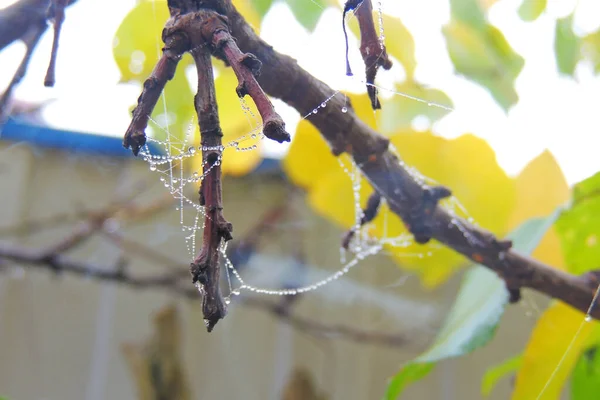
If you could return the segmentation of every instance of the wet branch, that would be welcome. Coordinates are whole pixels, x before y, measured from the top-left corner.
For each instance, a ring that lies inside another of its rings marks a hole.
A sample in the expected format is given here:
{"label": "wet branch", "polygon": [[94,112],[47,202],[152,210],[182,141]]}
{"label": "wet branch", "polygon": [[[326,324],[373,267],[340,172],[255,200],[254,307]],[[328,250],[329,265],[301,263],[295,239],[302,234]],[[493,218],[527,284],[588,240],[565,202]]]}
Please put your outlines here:
{"label": "wet branch", "polygon": [[195,103],[200,127],[204,170],[204,177],[200,189],[200,204],[205,207],[205,217],[202,248],[191,266],[193,282],[202,285],[203,303],[203,312],[208,331],[212,331],[216,323],[226,315],[226,305],[220,289],[220,275],[219,250],[222,243],[232,239],[232,224],[226,221],[223,214],[221,179],[222,132],[220,128],[210,51],[206,46],[192,53],[196,64],[198,75],[198,92],[195,98]]}
{"label": "wet branch", "polygon": [[383,67],[386,71],[392,67],[392,63],[388,56],[384,43],[380,41],[375,29],[373,18],[372,0],[363,0],[356,10],[356,15],[359,25],[361,36],[360,50],[365,66],[366,72],[367,92],[371,101],[372,108],[375,110],[381,108],[380,102],[377,96],[377,88],[373,86],[377,72],[379,67]]}
{"label": "wet branch", "polygon": [[257,107],[263,121],[263,132],[266,137],[281,143],[290,141],[290,135],[285,130],[285,124],[282,118],[280,117],[256,80],[256,76],[260,75],[261,62],[251,53],[242,54],[225,26],[214,31],[212,38],[212,43],[217,52],[216,54],[222,53],[223,57],[232,68],[238,78],[239,84],[236,90],[239,97],[242,98],[246,95],[250,95]]}
{"label": "wet branch", "polygon": [[53,32],[54,34],[50,60],[44,82],[45,87],[52,87],[55,83],[55,68],[59,42],[60,33],[65,16],[64,9],[68,6],[69,2],[68,0],[51,0],[47,13],[48,19],[52,19],[54,28]]}
{"label": "wet branch", "polygon": [[138,97],[138,104],[133,111],[132,120],[124,136],[123,146],[127,148],[131,148],[134,155],[137,155],[140,149],[146,142],[145,130],[150,116],[167,82],[173,78],[179,61],[184,52],[183,49],[187,47],[187,41],[180,35],[169,37],[163,49],[163,53],[160,59],[157,63],[150,77],[144,82],[142,94]]}
{"label": "wet branch", "polygon": [[435,239],[468,258],[491,269],[507,282],[516,299],[515,291],[521,288],[530,288],[562,301],[585,313],[592,304],[591,316],[600,320],[600,307],[596,307],[592,302],[598,283],[595,275],[576,276],[558,270],[512,250],[510,242],[499,239],[489,232],[452,215],[437,205],[440,199],[449,195],[451,191],[442,187],[428,187],[417,182],[388,148],[388,140],[361,121],[353,111],[342,112],[347,100],[342,96],[335,96],[336,92],[303,69],[290,57],[279,53],[257,36],[229,0],[212,0],[225,10],[234,36],[241,51],[254,53],[263,64],[262,73],[257,80],[268,95],[279,98],[297,110],[301,115],[305,115],[324,99],[332,97],[324,111],[308,118],[330,145],[334,154],[349,153],[373,187],[385,199],[394,213],[398,215],[419,243],[425,243],[431,239]]}

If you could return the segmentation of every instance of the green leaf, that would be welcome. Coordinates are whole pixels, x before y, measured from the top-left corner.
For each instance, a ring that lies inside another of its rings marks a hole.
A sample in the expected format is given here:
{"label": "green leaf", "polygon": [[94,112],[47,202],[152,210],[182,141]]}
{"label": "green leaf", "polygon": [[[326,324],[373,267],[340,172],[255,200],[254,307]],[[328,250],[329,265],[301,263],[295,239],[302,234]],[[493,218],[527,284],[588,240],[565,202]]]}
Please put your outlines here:
{"label": "green leaf", "polygon": [[533,21],[538,18],[545,9],[547,4],[547,0],[524,0],[519,8],[518,12],[520,17],[525,21]]}
{"label": "green leaf", "polygon": [[251,1],[253,8],[257,11],[261,18],[262,19],[270,9],[272,5],[273,1],[274,0],[251,0]]}
{"label": "green leaf", "polygon": [[573,370],[571,378],[571,400],[587,400],[596,397],[600,391],[600,352],[597,347],[595,347],[587,351],[583,352]]}
{"label": "green leaf", "polygon": [[456,20],[477,30],[484,31],[486,24],[486,19],[484,11],[481,7],[480,0],[451,0],[450,3],[452,19]]}
{"label": "green leaf", "polygon": [[573,193],[573,202],[569,210],[562,213],[556,224],[556,229],[559,236],[569,271],[575,274],[581,274],[590,270],[598,268],[600,257],[600,220],[598,216],[600,212],[600,172],[574,186]]}
{"label": "green leaf", "polygon": [[482,395],[486,397],[490,395],[492,391],[499,381],[507,375],[515,372],[519,369],[522,362],[522,356],[520,353],[519,355],[512,357],[497,365],[488,369],[483,377],[481,391]]}
{"label": "green leaf", "polygon": [[519,100],[514,87],[514,83],[524,64],[524,59],[511,48],[501,31],[484,21],[475,22],[471,21],[467,22],[457,19],[452,19],[448,25],[444,26],[443,33],[446,39],[450,57],[457,72],[487,88],[498,103],[506,111]]}
{"label": "green leaf", "polygon": [[567,17],[557,20],[555,32],[555,55],[559,72],[564,74],[573,76],[577,64],[580,59],[581,49],[580,51],[581,44],[580,46],[581,39],[573,32],[573,13]]}
{"label": "green leaf", "polygon": [[415,364],[410,364],[402,369],[400,373],[399,373],[390,380],[386,392],[384,396],[384,400],[396,400],[406,386],[423,378],[429,374],[433,369],[436,363],[413,363]]}
{"label": "green leaf", "polygon": [[392,133],[402,129],[406,129],[411,128],[411,124],[416,116],[425,116],[430,123],[434,123],[449,113],[449,109],[428,105],[432,103],[441,105],[445,107],[452,108],[453,104],[449,97],[443,92],[439,90],[426,87],[417,82],[412,81],[408,81],[396,85],[395,90],[400,93],[423,100],[426,102],[416,101],[408,97],[400,96],[395,96],[386,101],[385,105],[380,113],[380,129],[387,133]]}
{"label": "green leaf", "polygon": [[326,7],[324,0],[283,0],[287,3],[297,20],[310,32],[314,30],[322,14]]}
{"label": "green leaf", "polygon": [[[395,383],[394,392],[397,397],[406,385],[416,379],[409,380],[402,384],[396,383],[396,377],[402,382],[406,381],[398,376],[416,376],[414,372],[404,372],[417,370],[414,364],[419,365],[423,368],[443,359],[464,355],[486,344],[493,336],[508,299],[508,294],[503,280],[494,272],[482,266],[475,266],[465,273],[458,295],[448,315],[447,320],[429,349],[403,367],[401,371],[391,381],[390,386]],[[532,219],[524,223],[509,236],[513,241],[513,248],[523,254],[532,252],[556,219],[558,212],[554,212],[549,217]]]}

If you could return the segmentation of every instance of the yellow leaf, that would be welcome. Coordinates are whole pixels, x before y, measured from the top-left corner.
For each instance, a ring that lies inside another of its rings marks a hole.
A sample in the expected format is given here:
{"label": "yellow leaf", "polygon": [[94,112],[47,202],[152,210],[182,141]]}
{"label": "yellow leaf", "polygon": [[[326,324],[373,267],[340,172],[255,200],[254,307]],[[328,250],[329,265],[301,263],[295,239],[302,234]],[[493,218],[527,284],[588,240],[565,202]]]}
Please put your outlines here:
{"label": "yellow leaf", "polygon": [[588,323],[584,322],[584,314],[561,302],[554,302],[542,315],[536,324],[523,355],[522,365],[517,374],[512,400],[545,399],[543,400],[559,399],[561,391],[565,382],[581,353],[585,348],[594,329],[598,326],[598,322]]}
{"label": "yellow leaf", "polygon": [[[553,155],[549,151],[545,151],[528,163],[516,179],[517,195],[516,207],[509,219],[508,227],[510,231],[530,218],[546,216],[553,212],[558,207],[566,203],[570,197],[570,189],[560,168]],[[533,257],[558,269],[566,270],[566,267],[559,238],[554,228],[550,228],[532,255]]]}
{"label": "yellow leaf", "polygon": [[[221,127],[223,134],[222,143],[226,148],[223,154],[222,167],[223,174],[237,176],[246,174],[253,170],[262,161],[260,136],[262,127],[261,118],[253,102],[248,96],[241,102],[235,90],[238,83],[235,74],[231,68],[222,69],[220,74],[215,81],[215,87]],[[201,175],[202,167],[202,157],[193,157],[193,168]],[[195,139],[196,146],[200,146],[200,134],[198,126],[196,126]],[[247,110],[243,111],[245,106]]]}
{"label": "yellow leaf", "polygon": [[416,66],[415,49],[415,45],[414,40],[411,34],[398,18],[383,14],[383,22],[385,37],[386,37],[385,42],[387,53],[399,60],[404,68],[406,75],[406,80],[412,80]]}
{"label": "yellow leaf", "polygon": [[169,15],[166,1],[160,0],[155,2],[145,1],[140,3],[131,10],[122,21],[115,35],[113,50],[113,55],[122,76],[122,81],[143,81],[150,75],[160,54],[160,50],[163,45],[161,34]]}
{"label": "yellow leaf", "polygon": [[530,218],[546,216],[550,214],[558,207],[566,203],[570,197],[570,189],[560,168],[553,155],[549,151],[545,151],[528,163],[516,179],[517,195],[516,207],[510,218],[508,223],[509,229],[515,228],[523,222]]}
{"label": "yellow leaf", "polygon": [[329,146],[322,137],[319,131],[310,123],[305,119],[298,124],[296,132],[287,154],[283,161],[283,169],[293,183],[306,189],[310,189],[315,184],[320,181],[323,175],[339,166],[338,162],[333,155]]}
{"label": "yellow leaf", "polygon": [[261,21],[261,17],[252,6],[252,2],[247,0],[233,0],[233,4],[236,8],[241,14],[244,18],[254,29],[257,34],[260,33]]}
{"label": "yellow leaf", "polygon": [[[477,224],[496,234],[503,234],[507,232],[506,222],[515,205],[516,191],[514,183],[498,165],[493,151],[485,141],[472,135],[465,135],[453,140],[444,139],[429,132],[403,132],[390,137],[392,142],[398,150],[404,162],[417,170],[422,174],[451,189],[454,195]],[[425,247],[414,244],[404,250],[396,251],[393,255],[401,267],[418,273],[426,286],[433,287],[441,283],[467,262],[463,257],[452,251],[441,247],[434,242]],[[413,256],[424,253],[425,257],[421,258]],[[431,251],[431,256],[426,255]]]}

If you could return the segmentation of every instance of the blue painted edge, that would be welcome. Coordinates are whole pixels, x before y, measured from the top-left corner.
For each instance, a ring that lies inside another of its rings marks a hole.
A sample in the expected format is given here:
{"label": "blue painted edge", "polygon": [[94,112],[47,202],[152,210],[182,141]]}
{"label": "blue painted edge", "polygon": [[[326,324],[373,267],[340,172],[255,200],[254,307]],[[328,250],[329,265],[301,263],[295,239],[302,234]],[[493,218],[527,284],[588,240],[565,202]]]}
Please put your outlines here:
{"label": "blue painted edge", "polygon": [[[25,142],[39,147],[65,150],[73,153],[106,156],[117,157],[134,157],[130,150],[126,149],[122,146],[122,138],[71,131],[62,130],[33,124],[10,117],[7,122],[0,129],[0,141]],[[280,160],[269,158],[264,160],[252,173],[263,173],[276,172],[280,170]],[[152,153],[161,154],[162,150],[153,143],[148,143]]]}

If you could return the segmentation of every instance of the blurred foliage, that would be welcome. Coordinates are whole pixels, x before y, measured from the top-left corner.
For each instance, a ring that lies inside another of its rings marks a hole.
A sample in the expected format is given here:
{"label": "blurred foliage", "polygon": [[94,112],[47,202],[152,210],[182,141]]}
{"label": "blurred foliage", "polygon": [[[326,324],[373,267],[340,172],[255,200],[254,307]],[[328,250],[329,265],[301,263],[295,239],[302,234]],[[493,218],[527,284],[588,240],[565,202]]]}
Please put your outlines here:
{"label": "blurred foliage", "polygon": [[573,370],[571,382],[571,400],[586,400],[590,399],[590,394],[595,393],[600,393],[600,351],[598,351],[598,347],[594,347],[583,352]]}
{"label": "blurred foliage", "polygon": [[564,385],[572,370],[582,350],[588,347],[590,339],[596,338],[593,331],[599,327],[599,322],[584,323],[584,314],[559,301],[554,301],[538,320],[523,354],[522,364],[517,374],[512,399],[516,400],[535,399],[559,399]]}
{"label": "blurred foliage", "polygon": [[547,4],[547,0],[523,0],[523,1],[518,11],[520,17],[525,21],[533,21],[537,19],[542,13],[545,9]]}
{"label": "blurred foliage", "polygon": [[444,27],[443,32],[447,41],[448,52],[457,72],[487,88],[499,105],[507,110],[519,100],[513,84],[525,64],[523,58],[515,52],[508,43],[500,30],[488,23],[484,12],[478,0],[450,0],[451,8],[451,19],[449,24]]}
{"label": "blurred foliage", "polygon": [[489,396],[498,382],[509,374],[514,374],[520,367],[522,363],[522,355],[519,355],[512,357],[497,365],[488,369],[485,374],[482,380],[481,391],[482,395],[486,397]]}
{"label": "blurred foliage", "polygon": [[580,274],[600,267],[600,221],[600,177],[600,173],[597,174],[575,185],[573,189],[573,200],[570,209],[563,213],[557,223],[557,229],[559,233],[568,268],[573,273]]}

